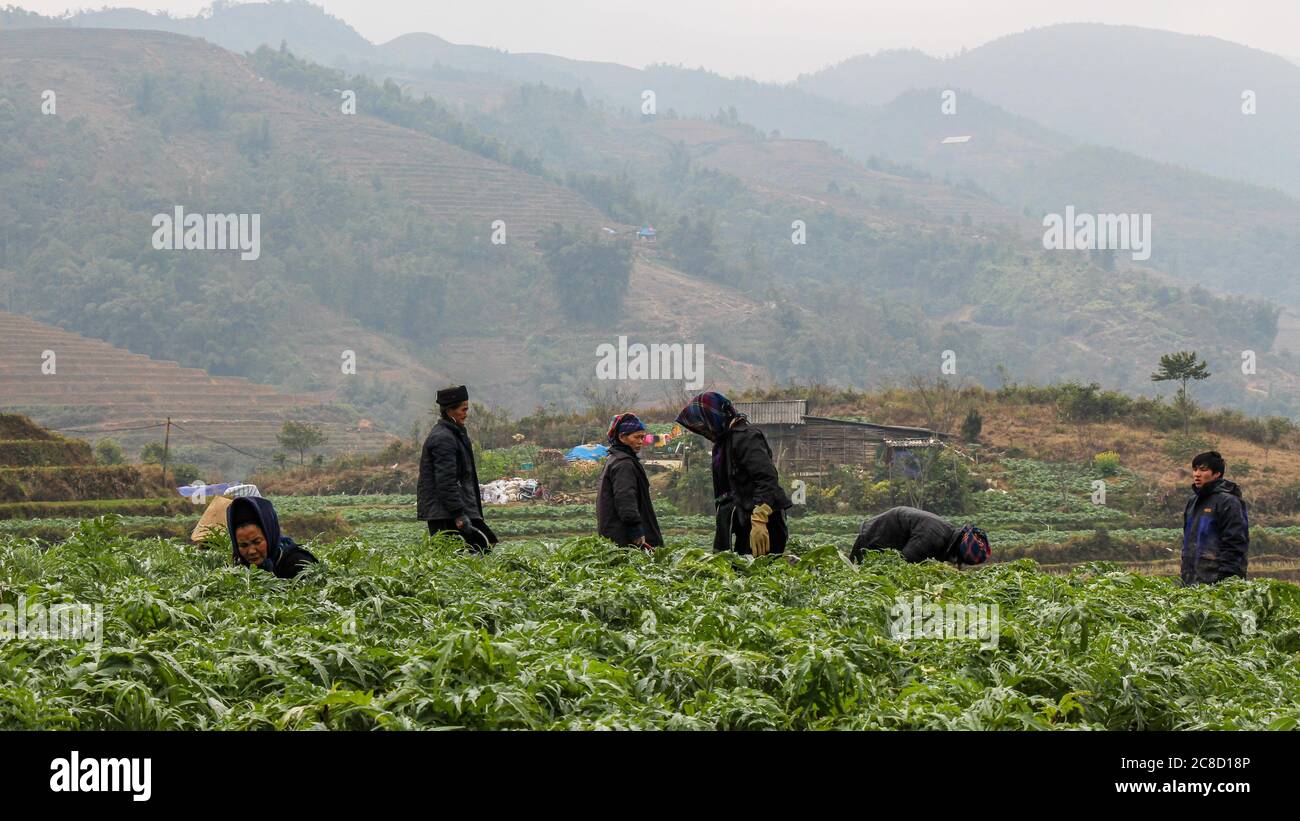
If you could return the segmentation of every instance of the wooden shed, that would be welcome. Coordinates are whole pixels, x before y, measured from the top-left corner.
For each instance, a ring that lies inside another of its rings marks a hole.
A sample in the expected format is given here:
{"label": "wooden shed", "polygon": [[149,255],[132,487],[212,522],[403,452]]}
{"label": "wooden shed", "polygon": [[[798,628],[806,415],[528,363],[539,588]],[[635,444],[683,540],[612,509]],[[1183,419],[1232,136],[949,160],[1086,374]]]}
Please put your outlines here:
{"label": "wooden shed", "polygon": [[791,399],[760,402],[736,402],[737,410],[747,415],[751,424],[761,429],[772,449],[779,470],[783,475],[817,476],[834,466],[872,467],[883,449],[939,447],[948,435],[922,428],[885,425],[867,422],[811,416],[807,414],[807,399]]}

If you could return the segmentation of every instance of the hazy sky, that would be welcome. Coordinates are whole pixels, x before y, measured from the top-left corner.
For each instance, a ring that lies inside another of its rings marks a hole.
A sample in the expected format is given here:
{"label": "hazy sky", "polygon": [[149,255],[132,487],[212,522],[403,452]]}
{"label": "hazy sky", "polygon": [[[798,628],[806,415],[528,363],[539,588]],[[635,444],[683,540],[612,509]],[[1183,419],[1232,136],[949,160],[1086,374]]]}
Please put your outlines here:
{"label": "hazy sky", "polygon": [[[891,48],[914,47],[938,56],[974,47],[1002,35],[1059,22],[1096,22],[1137,25],[1186,33],[1210,35],[1290,57],[1300,56],[1300,0],[1063,0],[669,0],[325,0],[318,5],[349,23],[372,42],[383,42],[404,33],[426,31],[458,43],[490,46],[513,51],[541,51],[580,59],[613,61],[639,67],[655,61],[704,67],[727,75],[742,74],[770,81],[786,81],[857,54]],[[127,6],[188,16],[208,5],[208,0],[99,0],[93,5]],[[65,0],[7,0],[21,7],[49,14],[79,7]]]}

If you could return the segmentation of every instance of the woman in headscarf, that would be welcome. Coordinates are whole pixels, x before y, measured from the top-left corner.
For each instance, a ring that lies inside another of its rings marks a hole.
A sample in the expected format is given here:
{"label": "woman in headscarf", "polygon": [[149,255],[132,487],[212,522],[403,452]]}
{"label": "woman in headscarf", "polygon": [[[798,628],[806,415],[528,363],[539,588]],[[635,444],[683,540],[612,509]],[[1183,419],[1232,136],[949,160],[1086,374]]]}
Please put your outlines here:
{"label": "woman in headscarf", "polygon": [[427,522],[430,534],[454,530],[475,551],[486,552],[498,543],[498,538],[484,521],[478,480],[472,447],[465,425],[469,410],[468,391],[464,385],[438,391],[436,398],[440,416],[423,445],[417,487],[417,517]]}
{"label": "woman in headscarf", "polygon": [[650,498],[650,488],[647,476],[638,456],[644,444],[645,426],[634,413],[626,413],[615,416],[608,430],[609,455],[599,479],[596,513],[599,534],[619,545],[639,547],[649,552],[662,545],[662,537]]}
{"label": "woman in headscarf", "polygon": [[293,578],[308,564],[317,563],[317,558],[309,551],[295,543],[290,537],[281,535],[277,514],[270,500],[259,497],[241,497],[233,500],[226,511],[227,525],[232,544],[232,559],[243,566],[254,566],[272,573],[279,578]]}
{"label": "woman in headscarf", "polygon": [[677,423],[713,443],[712,474],[717,512],[714,548],[758,556],[783,553],[788,539],[784,510],[793,504],[781,486],[770,448],[762,432],[749,425],[746,415],[736,411],[731,401],[718,392],[707,392],[694,397],[678,416]]}

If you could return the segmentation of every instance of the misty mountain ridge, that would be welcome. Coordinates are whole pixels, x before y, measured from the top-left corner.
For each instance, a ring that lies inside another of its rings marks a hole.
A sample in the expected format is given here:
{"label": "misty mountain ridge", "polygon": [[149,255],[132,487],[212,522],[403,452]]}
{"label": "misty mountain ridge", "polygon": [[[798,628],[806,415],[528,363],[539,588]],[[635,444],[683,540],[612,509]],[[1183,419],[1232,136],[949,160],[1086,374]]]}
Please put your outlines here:
{"label": "misty mountain ridge", "polygon": [[[555,215],[588,231],[655,221],[664,245],[635,250],[631,293],[678,294],[672,305],[631,303],[627,318],[662,339],[704,339],[720,386],[807,379],[859,385],[885,384],[906,377],[906,366],[958,344],[970,378],[995,385],[999,368],[1028,381],[1099,380],[1137,392],[1151,389],[1146,375],[1158,353],[1180,346],[1201,348],[1217,373],[1204,398],[1258,408],[1287,407],[1300,392],[1300,370],[1275,344],[1277,324],[1268,303],[1228,303],[1207,292],[1179,290],[1180,281],[1216,286],[1215,291],[1299,298],[1294,199],[1092,145],[1010,109],[962,91],[954,117],[940,115],[940,88],[903,90],[883,105],[838,101],[816,93],[664,65],[643,69],[455,45],[432,35],[411,34],[376,47],[310,3],[219,6],[210,17],[178,20],[119,9],[77,15],[69,22],[86,40],[46,40],[47,58],[23,49],[19,58],[83,72],[78,48],[112,49],[112,75],[85,80],[87,96],[116,100],[124,113],[86,112],[88,131],[112,167],[132,170],[131,184],[166,179],[165,197],[206,188],[213,169],[226,197],[301,200],[320,184],[309,174],[276,176],[272,191],[260,192],[244,167],[261,150],[288,168],[291,152],[349,169],[328,219],[363,248],[348,208],[413,202],[410,230],[462,230],[456,241],[483,242],[473,226],[455,227],[455,212],[483,222],[510,207],[528,242]],[[438,374],[475,369],[483,385],[518,411],[535,399],[561,403],[582,393],[591,350],[627,328],[583,329],[564,322],[529,246],[498,266],[471,245],[452,254],[430,247],[359,260],[346,241],[324,242],[304,227],[305,261],[271,250],[257,265],[281,305],[306,300],[328,328],[359,322],[399,359],[428,362]],[[338,100],[320,67],[275,66],[272,55],[225,60],[215,51],[127,32],[112,40],[85,26],[190,27],[211,42],[289,44],[317,61],[406,82],[413,93],[453,91],[465,103],[448,133],[478,132],[501,141],[501,155],[386,121],[365,104],[354,129],[327,127]],[[1121,259],[1043,254],[1041,218],[1071,206],[1087,212],[1156,212],[1155,280]],[[185,362],[301,389],[322,385],[332,366],[324,359],[308,369],[304,350],[265,351],[244,361],[195,349]],[[168,350],[170,340],[134,340],[104,312],[57,303],[72,328],[122,344]],[[134,112],[148,66],[134,51],[150,52],[190,80],[161,89],[163,112]],[[150,146],[176,143],[213,165],[205,171],[177,162],[178,175],[142,174]],[[194,117],[195,82],[234,104],[215,126]],[[1233,372],[1241,349],[1258,349],[1270,377],[1251,380]],[[810,255],[787,242],[794,213],[808,220],[817,243]],[[728,314],[782,323],[772,339],[720,319]],[[24,297],[37,316],[64,316],[49,292]],[[638,117],[641,90],[658,92],[658,116]],[[115,283],[131,280],[117,259],[95,261]],[[86,177],[85,203],[103,202],[108,189]],[[49,250],[33,249],[24,265],[50,264]],[[251,130],[261,118],[270,125],[265,147]],[[483,285],[448,289],[477,270]],[[959,147],[940,142],[962,132],[975,137]],[[315,77],[300,88],[288,83],[294,72]],[[1203,219],[1225,205],[1233,220]],[[1194,331],[1226,324],[1211,340]],[[243,280],[237,266],[215,276]],[[86,138],[50,132],[52,140]]]}
{"label": "misty mountain ridge", "polygon": [[[943,59],[910,48],[854,57],[783,86],[712,75],[725,84],[754,84],[770,92],[797,89],[848,105],[883,105],[911,89],[961,89],[1083,142],[1116,147],[1153,159],[1300,194],[1300,161],[1292,151],[1300,126],[1300,67],[1293,60],[1216,38],[1125,26],[1071,22],[1009,34]],[[294,51],[324,64],[358,69],[368,66],[428,70],[435,64],[452,69],[493,74],[519,82],[539,82],[607,94],[632,106],[647,81],[663,78],[663,67],[636,68],[532,53],[516,54],[480,46],[453,44],[433,34],[411,33],[373,45],[344,21],[305,1],[216,5],[207,17],[173,18],[127,8],[81,12],[68,17],[68,24],[120,28],[154,28],[202,37],[239,53],[286,40]],[[718,108],[708,102],[665,93],[661,98],[684,97],[676,111],[686,116],[708,116]],[[744,106],[743,117],[763,128],[784,128]],[[1257,107],[1253,116],[1240,113],[1245,91],[1253,92]]]}

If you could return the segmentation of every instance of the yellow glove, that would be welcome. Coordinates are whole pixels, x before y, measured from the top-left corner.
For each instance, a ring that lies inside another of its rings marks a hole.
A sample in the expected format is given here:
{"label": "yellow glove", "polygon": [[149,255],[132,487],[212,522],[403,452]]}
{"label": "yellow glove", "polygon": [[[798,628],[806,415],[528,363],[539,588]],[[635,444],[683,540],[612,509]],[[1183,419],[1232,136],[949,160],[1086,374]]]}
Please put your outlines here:
{"label": "yellow glove", "polygon": [[766,556],[770,549],[770,538],[767,525],[772,509],[767,503],[756,506],[751,515],[750,549],[753,556]]}

